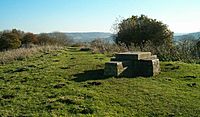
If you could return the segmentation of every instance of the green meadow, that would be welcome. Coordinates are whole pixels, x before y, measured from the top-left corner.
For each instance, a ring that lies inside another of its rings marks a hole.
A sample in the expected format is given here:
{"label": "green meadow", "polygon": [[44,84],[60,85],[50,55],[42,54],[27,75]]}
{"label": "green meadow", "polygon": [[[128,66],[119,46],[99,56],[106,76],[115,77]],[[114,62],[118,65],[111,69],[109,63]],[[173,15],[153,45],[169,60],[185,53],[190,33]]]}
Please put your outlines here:
{"label": "green meadow", "polygon": [[13,61],[10,63],[0,65],[0,116],[31,116],[35,117],[58,116],[64,116],[68,117],[72,116],[115,117],[130,116],[141,117],[145,116],[152,117],[180,117],[185,117],[200,116],[200,64],[189,64],[181,62],[161,62],[161,72],[159,75],[152,77],[118,78],[110,77],[106,77],[103,75],[104,63],[110,61],[110,57],[103,54],[95,54],[89,51],[87,52],[82,52],[75,48],[65,48],[63,49],[46,52],[39,52],[30,57]]}

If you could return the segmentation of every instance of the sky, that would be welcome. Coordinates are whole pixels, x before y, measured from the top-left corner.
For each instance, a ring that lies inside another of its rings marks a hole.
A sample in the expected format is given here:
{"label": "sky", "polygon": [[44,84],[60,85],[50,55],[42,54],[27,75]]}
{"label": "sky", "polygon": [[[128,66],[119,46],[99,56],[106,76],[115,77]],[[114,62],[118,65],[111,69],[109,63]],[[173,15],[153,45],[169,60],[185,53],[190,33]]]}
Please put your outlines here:
{"label": "sky", "polygon": [[7,30],[16,28],[22,30],[26,32],[32,32],[37,33],[58,31],[63,32],[112,32],[112,27],[115,22],[116,24],[116,19],[127,18],[131,17],[132,15],[136,15],[140,16],[142,14],[146,15],[151,18],[161,21],[169,26],[169,29],[176,33],[185,33],[196,32],[200,31],[200,0],[0,0],[0,30]]}

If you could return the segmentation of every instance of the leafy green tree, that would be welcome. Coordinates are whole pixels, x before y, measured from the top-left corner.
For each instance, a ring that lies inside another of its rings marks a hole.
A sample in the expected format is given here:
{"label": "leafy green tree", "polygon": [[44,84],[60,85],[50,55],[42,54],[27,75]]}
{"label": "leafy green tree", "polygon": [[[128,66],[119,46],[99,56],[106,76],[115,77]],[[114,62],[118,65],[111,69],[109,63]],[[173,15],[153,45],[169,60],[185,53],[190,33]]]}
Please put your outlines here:
{"label": "leafy green tree", "polygon": [[44,33],[40,34],[37,36],[38,42],[40,45],[69,45],[74,41],[72,40],[66,35],[64,33],[54,32],[55,33],[50,33],[48,34]]}
{"label": "leafy green tree", "polygon": [[54,42],[53,41],[48,35],[49,34],[42,33],[37,36],[39,46],[40,45],[53,45]]}
{"label": "leafy green tree", "polygon": [[18,36],[14,33],[10,32],[11,33],[4,33],[1,35],[0,42],[0,50],[13,49],[15,49],[21,46],[21,42]]}
{"label": "leafy green tree", "polygon": [[37,44],[38,42],[36,35],[35,35],[32,33],[26,33],[22,39],[22,44]]}
{"label": "leafy green tree", "polygon": [[16,34],[21,41],[22,41],[22,39],[25,33],[23,31],[15,29],[12,29],[12,30],[8,32]]}
{"label": "leafy green tree", "polygon": [[130,18],[122,20],[118,25],[118,32],[116,36],[115,42],[118,44],[120,43],[124,43],[128,46],[130,46],[132,44],[136,45],[134,46],[139,46],[142,48],[147,42],[151,42],[154,46],[159,46],[165,44],[169,46],[173,43],[172,42],[173,32],[169,30],[166,24],[164,24],[160,21],[158,21],[155,19],[148,18],[147,16],[143,15],[139,16],[141,17],[135,16],[133,16]]}

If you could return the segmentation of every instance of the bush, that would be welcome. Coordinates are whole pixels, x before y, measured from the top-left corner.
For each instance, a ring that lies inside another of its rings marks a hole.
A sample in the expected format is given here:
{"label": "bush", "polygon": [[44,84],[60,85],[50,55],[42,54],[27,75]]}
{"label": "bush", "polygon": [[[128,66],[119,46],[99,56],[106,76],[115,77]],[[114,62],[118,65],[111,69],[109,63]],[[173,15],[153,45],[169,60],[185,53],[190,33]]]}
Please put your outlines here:
{"label": "bush", "polygon": [[166,47],[165,44],[160,46],[156,47],[153,43],[149,42],[144,45],[142,49],[139,48],[141,47],[136,47],[133,45],[129,47],[129,51],[149,51],[153,54],[157,55],[160,60],[163,61],[175,61],[192,62],[198,62],[199,58],[199,53],[198,55],[199,50],[198,50],[197,42],[193,40],[183,40],[173,45],[169,48]]}
{"label": "bush", "polygon": [[136,45],[134,46],[138,46],[142,49],[144,45],[148,42],[150,42],[154,44],[152,45],[159,46],[164,44],[167,46],[171,46],[172,42],[172,40],[173,32],[170,31],[167,26],[160,21],[158,21],[155,19],[148,18],[147,16],[143,15],[139,16],[141,17],[135,16],[131,16],[133,17],[124,20],[120,23],[118,25],[118,30],[119,30],[116,36],[116,40],[115,41],[117,44],[122,43],[126,44],[126,46],[130,46],[132,44]]}
{"label": "bush", "polygon": [[15,29],[13,29],[10,31],[8,30],[9,33],[13,33],[17,35],[20,40],[21,42],[23,37],[24,37],[25,33],[23,31]]}
{"label": "bush", "polygon": [[41,45],[55,45],[55,43],[53,39],[48,36],[48,34],[40,34],[37,36],[38,42],[38,44]]}
{"label": "bush", "polygon": [[68,46],[72,45],[73,41],[73,40],[64,33],[58,32],[52,32],[54,33],[49,33],[48,36],[56,42],[56,43],[60,45],[64,45]]}
{"label": "bush", "polygon": [[200,61],[199,56],[199,52],[200,52],[198,48],[200,48],[198,45],[200,42],[198,43],[195,41],[191,41],[185,40],[175,44],[170,47],[171,48],[165,46],[165,44],[162,45],[157,47],[152,42],[148,42],[141,48],[138,46],[133,45],[135,44],[130,44],[130,46],[128,48],[125,44],[121,43],[120,45],[109,43],[100,39],[96,39],[90,43],[90,47],[94,53],[101,53],[105,54],[112,55],[116,53],[130,51],[134,52],[137,51],[151,52],[152,54],[157,55],[160,60],[163,61],[180,61],[192,63],[199,63]]}
{"label": "bush", "polygon": [[0,38],[0,50],[15,49],[20,47],[21,46],[21,42],[18,36],[14,33],[10,32],[11,33],[3,33]]}
{"label": "bush", "polygon": [[60,35],[63,33],[58,33],[60,34],[56,33],[47,34],[45,33],[41,33],[43,34],[39,34],[37,37],[38,43],[40,45],[65,45],[63,46],[68,45],[70,45],[72,43],[72,39],[71,41],[64,36],[65,35]]}
{"label": "bush", "polygon": [[104,53],[113,54],[119,52],[123,52],[128,51],[128,49],[125,44],[120,44],[118,45],[114,43],[114,44],[107,42],[101,39],[97,39],[93,40],[90,44],[90,45],[93,51],[93,53]]}
{"label": "bush", "polygon": [[38,43],[38,39],[37,39],[36,35],[35,35],[32,33],[26,33],[22,39],[22,44],[37,44]]}
{"label": "bush", "polygon": [[15,29],[11,29],[13,30],[5,30],[0,32],[0,51],[5,50],[11,49],[15,49],[20,47],[24,47],[28,48],[33,47],[39,45],[55,45],[70,46],[73,42],[73,40],[68,37],[65,33],[53,32],[55,33],[42,33],[38,35],[36,35],[32,33],[25,33],[22,31]]}
{"label": "bush", "polygon": [[186,62],[194,62],[199,59],[199,52],[197,44],[198,44],[197,41],[193,40],[186,40],[179,42],[176,46],[176,47],[181,61],[182,60]]}

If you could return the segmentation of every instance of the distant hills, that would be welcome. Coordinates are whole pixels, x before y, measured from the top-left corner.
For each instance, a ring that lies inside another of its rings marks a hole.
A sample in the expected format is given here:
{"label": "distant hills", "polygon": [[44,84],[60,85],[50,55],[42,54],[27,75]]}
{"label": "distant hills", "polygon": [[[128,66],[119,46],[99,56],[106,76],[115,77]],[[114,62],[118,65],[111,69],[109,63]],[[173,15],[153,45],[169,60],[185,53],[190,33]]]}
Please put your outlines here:
{"label": "distant hills", "polygon": [[[105,40],[109,42],[113,42],[113,35],[112,33],[102,32],[83,32],[85,33],[80,32],[77,32],[73,33],[64,33],[68,36],[71,37],[74,41],[79,42],[90,42],[96,39],[100,39]],[[195,32],[193,33],[175,33],[173,39],[175,41],[179,41],[187,39],[196,40],[200,38],[200,32]]]}
{"label": "distant hills", "polygon": [[76,41],[84,42],[88,42],[92,41],[96,39],[101,39],[109,41],[112,41],[112,38],[113,34],[112,33],[100,32],[87,32],[81,33],[78,32],[74,33],[65,33],[66,35],[70,37]]}
{"label": "distant hills", "polygon": [[191,40],[195,40],[200,39],[200,32],[195,32],[193,33],[181,34],[175,33],[174,36],[174,41],[178,41],[190,39]]}

